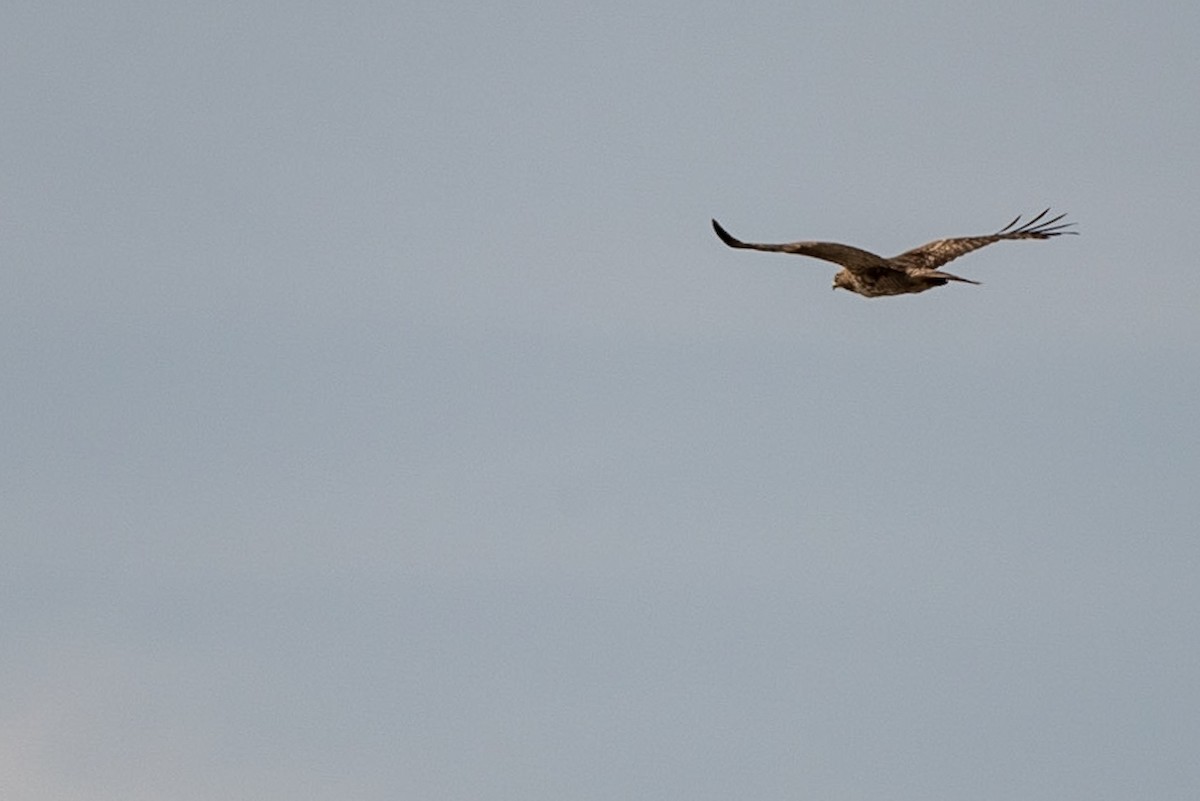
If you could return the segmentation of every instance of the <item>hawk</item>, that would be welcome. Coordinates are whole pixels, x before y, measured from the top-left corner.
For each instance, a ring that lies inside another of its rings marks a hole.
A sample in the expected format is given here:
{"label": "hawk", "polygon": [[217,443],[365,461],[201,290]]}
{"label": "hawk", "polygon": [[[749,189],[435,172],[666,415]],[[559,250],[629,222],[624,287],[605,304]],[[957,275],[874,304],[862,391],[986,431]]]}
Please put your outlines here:
{"label": "hawk", "polygon": [[836,243],[803,241],[784,244],[764,244],[743,242],[733,237],[714,219],[711,223],[717,236],[729,247],[804,255],[839,264],[843,268],[834,276],[833,289],[842,288],[867,297],[917,293],[954,281],[978,285],[978,282],[939,270],[941,266],[965,254],[999,241],[1028,239],[1041,240],[1078,232],[1068,230],[1074,223],[1060,223],[1065,214],[1042,221],[1051,210],[1047,209],[1022,225],[1020,215],[994,234],[936,240],[891,258],[885,258],[855,247]]}

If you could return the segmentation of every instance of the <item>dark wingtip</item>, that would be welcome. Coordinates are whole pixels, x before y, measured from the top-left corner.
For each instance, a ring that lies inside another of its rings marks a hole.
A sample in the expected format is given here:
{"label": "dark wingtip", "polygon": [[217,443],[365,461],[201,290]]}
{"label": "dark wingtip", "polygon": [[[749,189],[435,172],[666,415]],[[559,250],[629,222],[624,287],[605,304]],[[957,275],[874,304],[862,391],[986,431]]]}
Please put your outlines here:
{"label": "dark wingtip", "polygon": [[736,247],[743,244],[733,237],[713,218],[711,221],[714,232],[722,242],[731,247]]}
{"label": "dark wingtip", "polygon": [[997,235],[1007,233],[1018,223],[1020,219],[1020,214],[1009,223],[1005,226],[997,231]]}
{"label": "dark wingtip", "polygon": [[1032,238],[1045,239],[1066,234],[1077,234],[1077,231],[1065,230],[1075,226],[1076,222],[1059,222],[1067,216],[1065,212],[1047,220],[1042,220],[1050,211],[1049,207],[1028,221],[1018,225],[1021,218],[1019,217],[999,231],[996,235],[1026,235]]}

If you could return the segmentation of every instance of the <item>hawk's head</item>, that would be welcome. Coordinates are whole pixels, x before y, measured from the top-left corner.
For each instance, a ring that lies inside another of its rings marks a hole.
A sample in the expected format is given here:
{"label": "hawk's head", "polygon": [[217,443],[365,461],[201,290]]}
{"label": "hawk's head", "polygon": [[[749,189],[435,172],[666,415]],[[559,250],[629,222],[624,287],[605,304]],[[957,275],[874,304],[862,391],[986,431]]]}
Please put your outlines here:
{"label": "hawk's head", "polygon": [[855,291],[853,277],[848,271],[843,269],[835,274],[833,282],[832,289],[842,288],[851,291]]}

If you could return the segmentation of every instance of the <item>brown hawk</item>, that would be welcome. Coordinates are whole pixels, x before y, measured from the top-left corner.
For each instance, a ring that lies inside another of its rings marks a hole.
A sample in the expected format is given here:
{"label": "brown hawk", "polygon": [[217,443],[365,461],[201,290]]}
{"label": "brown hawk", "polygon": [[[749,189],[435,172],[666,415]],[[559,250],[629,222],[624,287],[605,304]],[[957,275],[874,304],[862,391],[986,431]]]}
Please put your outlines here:
{"label": "brown hawk", "polygon": [[834,276],[833,289],[842,288],[867,297],[917,293],[954,281],[972,284],[980,283],[939,270],[941,266],[967,253],[999,241],[1030,239],[1041,240],[1078,232],[1066,230],[1075,223],[1060,223],[1065,214],[1040,222],[1050,212],[1046,210],[1020,226],[1020,216],[994,234],[936,240],[891,258],[885,258],[858,248],[837,243],[804,241],[785,244],[763,244],[743,242],[733,237],[714,219],[712,225],[718,237],[729,247],[805,255],[839,264],[843,268]]}

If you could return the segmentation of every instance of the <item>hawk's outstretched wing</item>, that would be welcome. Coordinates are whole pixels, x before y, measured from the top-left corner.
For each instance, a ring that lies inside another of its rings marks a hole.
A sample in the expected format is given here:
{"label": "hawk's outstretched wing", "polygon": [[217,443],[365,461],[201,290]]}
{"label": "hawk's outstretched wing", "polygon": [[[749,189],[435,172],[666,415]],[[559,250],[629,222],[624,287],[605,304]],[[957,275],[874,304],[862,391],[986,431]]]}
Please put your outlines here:
{"label": "hawk's outstretched wing", "polygon": [[1038,223],[1050,210],[1046,209],[1028,222],[1016,227],[1020,220],[1019,216],[995,234],[982,236],[953,238],[933,241],[899,255],[889,260],[895,265],[902,265],[904,269],[919,270],[933,270],[963,255],[996,242],[1005,240],[1036,239],[1041,240],[1065,234],[1074,234],[1078,232],[1065,230],[1075,223],[1058,223],[1067,215],[1063,214],[1043,222]]}
{"label": "hawk's outstretched wing", "polygon": [[852,271],[858,271],[876,268],[891,270],[899,269],[887,260],[875,254],[851,246],[828,242],[797,242],[782,244],[747,243],[733,237],[714,219],[711,224],[718,237],[729,247],[796,254],[808,256],[838,264]]}

